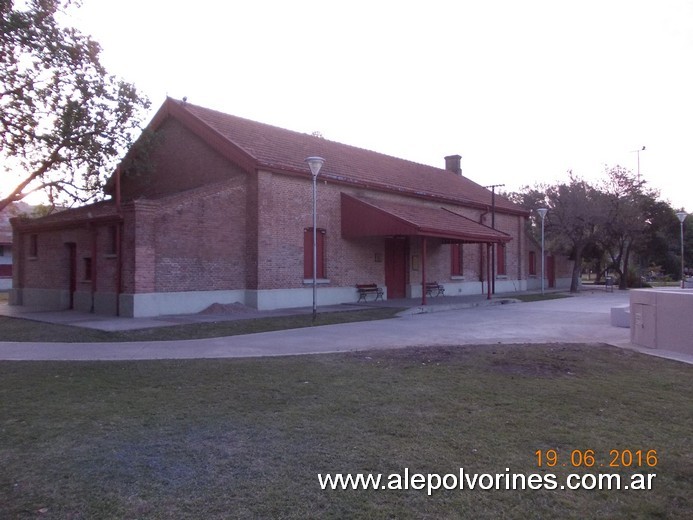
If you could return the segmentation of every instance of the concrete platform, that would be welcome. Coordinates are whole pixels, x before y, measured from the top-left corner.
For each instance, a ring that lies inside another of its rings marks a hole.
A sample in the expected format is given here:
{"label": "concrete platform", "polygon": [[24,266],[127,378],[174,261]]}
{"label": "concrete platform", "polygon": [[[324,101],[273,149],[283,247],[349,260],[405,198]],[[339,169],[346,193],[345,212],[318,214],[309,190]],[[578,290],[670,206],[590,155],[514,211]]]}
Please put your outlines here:
{"label": "concrete platform", "polygon": [[[106,331],[124,331],[193,323],[228,321],[269,317],[312,314],[312,307],[259,311],[239,304],[226,306],[219,312],[207,312],[192,314],[169,315],[154,317],[136,318],[112,316],[69,310],[61,311],[49,310],[41,307],[15,306],[0,302],[0,315],[42,322],[73,326]],[[383,301],[323,306],[318,306],[318,312],[336,312],[360,310],[376,307],[403,308],[403,314],[419,314],[471,308],[490,305],[498,305],[518,302],[512,295],[502,294],[488,299],[486,295],[428,297],[426,306],[421,305],[421,299],[394,299]]]}

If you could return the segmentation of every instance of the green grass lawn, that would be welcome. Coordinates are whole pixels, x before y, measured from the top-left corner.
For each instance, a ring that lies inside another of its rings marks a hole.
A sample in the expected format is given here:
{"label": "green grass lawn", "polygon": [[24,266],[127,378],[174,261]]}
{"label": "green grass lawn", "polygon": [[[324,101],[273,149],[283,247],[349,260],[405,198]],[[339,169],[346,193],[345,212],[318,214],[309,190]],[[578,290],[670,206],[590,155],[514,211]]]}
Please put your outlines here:
{"label": "green grass lawn", "polygon": [[[408,349],[280,358],[125,362],[0,362],[0,518],[102,519],[107,518],[175,519],[278,518],[466,518],[475,519],[594,518],[693,518],[693,438],[693,370],[691,366],[605,346],[526,345]],[[403,474],[406,468],[412,473],[487,473],[556,474],[560,481],[570,473],[617,472],[626,478],[636,473],[655,473],[652,490],[436,490],[429,497],[425,490],[321,490],[317,474],[357,472]],[[657,466],[607,468],[610,450],[657,450]],[[595,450],[595,468],[562,467],[574,450]],[[538,468],[536,450],[558,450],[559,466]]]}

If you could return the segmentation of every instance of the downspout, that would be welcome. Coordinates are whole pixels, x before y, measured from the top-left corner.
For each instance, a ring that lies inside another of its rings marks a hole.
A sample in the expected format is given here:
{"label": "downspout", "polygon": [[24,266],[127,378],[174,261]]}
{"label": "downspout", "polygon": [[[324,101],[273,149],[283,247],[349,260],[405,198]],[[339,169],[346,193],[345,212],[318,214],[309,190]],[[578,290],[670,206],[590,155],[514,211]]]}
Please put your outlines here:
{"label": "downspout", "polygon": [[97,286],[96,284],[97,278],[97,241],[98,231],[96,226],[92,221],[90,224],[92,234],[91,255],[91,305],[90,312],[93,313],[95,312],[95,294]]}
{"label": "downspout", "polygon": [[[13,283],[14,304],[19,305],[23,305],[24,285],[25,287],[24,274],[24,266],[27,254],[25,250],[25,233],[16,232],[13,228],[13,246],[15,245],[16,243],[16,252],[14,246],[13,248],[13,264],[14,264],[16,258],[16,273],[15,270],[15,266],[13,265]],[[14,237],[18,238],[15,241]],[[14,283],[16,279],[17,284]]]}
{"label": "downspout", "polygon": [[523,245],[524,238],[523,227],[523,221],[521,217],[518,217],[518,242],[518,273],[517,271],[518,286],[521,287],[523,271],[522,267],[523,265],[524,250]]}
{"label": "downspout", "polygon": [[115,239],[116,243],[116,310],[116,316],[120,316],[120,297],[122,290],[122,271],[123,267],[122,254],[122,234],[123,223],[119,221],[116,225],[116,235]]}
{"label": "downspout", "polygon": [[115,230],[116,234],[115,238],[116,246],[116,316],[120,316],[120,298],[122,290],[122,271],[123,267],[122,254],[122,230],[123,226],[121,206],[121,168],[119,165],[116,169],[115,190],[116,206],[116,210],[119,220]]}

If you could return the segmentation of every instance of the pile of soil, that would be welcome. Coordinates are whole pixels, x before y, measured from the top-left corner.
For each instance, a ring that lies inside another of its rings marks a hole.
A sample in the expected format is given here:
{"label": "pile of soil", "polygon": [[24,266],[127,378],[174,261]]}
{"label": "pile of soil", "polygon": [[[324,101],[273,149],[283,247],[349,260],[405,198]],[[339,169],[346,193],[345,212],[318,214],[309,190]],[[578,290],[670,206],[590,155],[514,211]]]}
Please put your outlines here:
{"label": "pile of soil", "polygon": [[234,314],[241,313],[245,314],[256,313],[256,310],[243,304],[239,302],[234,302],[236,303],[226,304],[214,303],[202,311],[198,314]]}

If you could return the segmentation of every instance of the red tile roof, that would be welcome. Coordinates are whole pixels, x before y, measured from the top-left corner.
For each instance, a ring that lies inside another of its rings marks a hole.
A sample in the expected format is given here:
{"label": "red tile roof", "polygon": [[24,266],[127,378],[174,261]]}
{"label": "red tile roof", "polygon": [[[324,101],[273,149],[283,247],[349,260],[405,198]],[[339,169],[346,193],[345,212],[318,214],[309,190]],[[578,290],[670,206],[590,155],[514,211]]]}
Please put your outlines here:
{"label": "red tile roof", "polygon": [[34,211],[35,207],[21,201],[12,203],[0,212],[0,245],[10,245],[13,241],[13,234],[10,219],[23,215],[29,215]]}
{"label": "red tile roof", "polygon": [[[155,127],[169,115],[180,119],[223,153],[248,168],[269,169],[273,171],[305,175],[309,175],[309,170],[303,159],[310,156],[321,156],[326,160],[319,176],[343,183],[360,185],[368,188],[399,192],[418,197],[431,198],[485,209],[491,205],[491,192],[473,181],[444,169],[424,165],[364,149],[339,143],[304,133],[296,132],[257,122],[169,98],[151,124]],[[523,208],[500,196],[496,196],[496,210],[518,214],[527,214]]]}
{"label": "red tile roof", "polygon": [[116,220],[120,218],[114,201],[110,200],[96,202],[85,206],[72,208],[56,212],[40,218],[14,219],[13,224],[16,228],[22,231],[38,231],[48,229],[59,229],[83,226],[90,222],[109,220]]}

